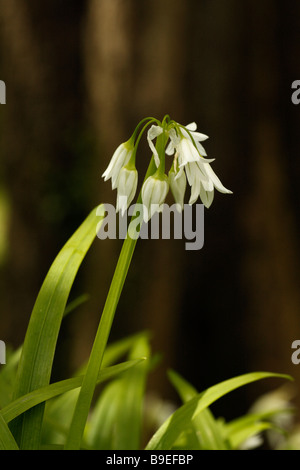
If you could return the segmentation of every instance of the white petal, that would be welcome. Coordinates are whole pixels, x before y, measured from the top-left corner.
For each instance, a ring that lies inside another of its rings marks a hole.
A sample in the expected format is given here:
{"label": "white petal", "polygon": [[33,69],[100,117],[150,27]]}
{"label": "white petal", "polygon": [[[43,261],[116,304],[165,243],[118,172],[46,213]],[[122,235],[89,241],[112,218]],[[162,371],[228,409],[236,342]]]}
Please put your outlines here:
{"label": "white petal", "polygon": [[179,212],[181,212],[183,208],[184,202],[184,198],[186,187],[186,177],[184,171],[181,171],[181,175],[179,176],[180,171],[175,177],[175,172],[171,171],[169,174],[169,181],[171,190]]}
{"label": "white petal", "polygon": [[180,162],[179,167],[186,165],[189,162],[198,161],[200,158],[196,148],[190,140],[186,138],[182,138],[178,146],[177,145],[177,150],[179,154]]}
{"label": "white petal", "polygon": [[185,131],[187,130],[182,129],[183,134],[187,137],[191,138],[190,135],[191,134],[194,140],[197,141],[203,141],[208,139],[210,137],[205,134],[199,132],[195,132],[197,128],[197,127],[196,123],[192,123],[184,127],[190,132]]}
{"label": "white petal", "polygon": [[176,173],[175,174],[175,181],[180,178],[182,177],[182,173],[184,173],[184,168],[182,167],[180,167],[178,172]]}
{"label": "white petal", "polygon": [[123,167],[121,171],[120,170],[120,175],[118,181],[117,209],[117,213],[121,209],[122,216],[132,201],[135,195],[137,187],[138,178],[138,174],[136,170],[130,170]]}
{"label": "white petal", "polygon": [[131,157],[132,153],[132,149],[131,151],[126,153],[124,159],[119,159],[116,165],[115,166],[113,173],[111,177],[112,183],[112,189],[116,189],[118,185],[118,181],[121,170],[129,161]]}
{"label": "white petal", "polygon": [[208,139],[210,137],[205,134],[197,132],[192,132],[192,135],[195,141],[203,141]]}
{"label": "white petal", "polygon": [[187,128],[188,130],[193,132],[196,131],[197,127],[197,124],[194,122],[192,122],[185,126],[186,130]]}
{"label": "white petal", "polygon": [[142,188],[142,201],[147,210],[144,213],[144,219],[146,223],[159,208],[163,204],[169,189],[169,185],[167,179],[163,180],[158,178],[154,176],[150,176],[145,182]]}
{"label": "white petal", "polygon": [[191,205],[195,203],[198,198],[200,194],[200,182],[198,179],[193,185],[191,188],[191,194],[189,202],[189,205]]}
{"label": "white petal", "polygon": [[215,187],[219,192],[227,194],[232,194],[232,191],[229,190],[223,186],[223,185],[217,176],[212,169],[210,165],[206,165],[205,168],[205,170],[208,176],[212,181]]}
{"label": "white petal", "polygon": [[195,162],[190,162],[192,163],[188,163],[185,167],[187,178],[190,186],[193,186],[196,180],[198,179],[197,176],[199,172],[199,170]]}
{"label": "white petal", "polygon": [[169,155],[173,155],[176,147],[177,147],[180,142],[180,139],[175,130],[176,129],[171,129],[169,133],[170,141],[166,149],[166,154]]}
{"label": "white petal", "polygon": [[122,143],[115,151],[106,170],[105,171],[102,176],[104,179],[106,181],[111,178],[112,184],[112,189],[115,189],[117,187],[119,175],[122,167],[127,164],[133,152],[133,148],[126,143]]}
{"label": "white petal", "polygon": [[172,141],[171,140],[166,148],[165,153],[168,155],[173,155],[175,151],[175,149]]}
{"label": "white petal", "polygon": [[195,142],[198,152],[199,152],[201,156],[207,156],[207,154],[203,146],[197,141]]}
{"label": "white petal", "polygon": [[156,149],[152,141],[153,140],[163,132],[163,128],[159,126],[152,125],[147,134],[148,143],[152,152],[154,156],[156,166],[158,167],[160,162],[158,154]]}
{"label": "white petal", "polygon": [[202,185],[201,184],[200,191],[200,197],[205,207],[209,208],[211,205],[213,201],[214,195],[214,191],[205,191]]}
{"label": "white petal", "polygon": [[113,172],[116,165],[121,160],[122,162],[125,157],[126,151],[126,150],[123,143],[118,146],[118,147],[115,151],[111,159],[107,168],[103,174],[102,173],[102,178],[103,176],[106,182],[111,176]]}

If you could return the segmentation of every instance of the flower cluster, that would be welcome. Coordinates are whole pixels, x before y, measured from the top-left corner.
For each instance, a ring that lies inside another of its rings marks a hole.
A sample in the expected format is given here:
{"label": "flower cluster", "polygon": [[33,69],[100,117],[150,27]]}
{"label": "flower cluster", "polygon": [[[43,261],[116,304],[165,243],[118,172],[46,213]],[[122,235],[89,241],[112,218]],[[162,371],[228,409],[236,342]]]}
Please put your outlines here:
{"label": "flower cluster", "polygon": [[[178,210],[182,212],[187,184],[192,188],[189,200],[190,205],[194,204],[199,198],[206,207],[210,207],[214,197],[214,189],[226,194],[232,194],[230,190],[226,189],[214,172],[210,164],[214,159],[208,159],[205,149],[201,143],[206,140],[209,136],[198,132],[196,122],[184,126],[172,120],[167,115],[161,122],[153,118],[147,118],[140,122],[130,139],[117,148],[103,176],[105,180],[111,179],[113,189],[117,189],[117,209],[123,215],[135,197],[138,180],[138,175],[135,164],[137,148],[143,132],[150,126],[147,132],[148,143],[152,153],[155,165],[151,174],[146,177],[141,190],[141,198],[144,208],[144,220],[148,221],[156,211],[161,211],[170,188]],[[167,157],[172,157],[169,170],[167,175],[165,169]],[[139,127],[146,122],[143,128],[137,138]],[[156,145],[153,144],[156,138]]]}

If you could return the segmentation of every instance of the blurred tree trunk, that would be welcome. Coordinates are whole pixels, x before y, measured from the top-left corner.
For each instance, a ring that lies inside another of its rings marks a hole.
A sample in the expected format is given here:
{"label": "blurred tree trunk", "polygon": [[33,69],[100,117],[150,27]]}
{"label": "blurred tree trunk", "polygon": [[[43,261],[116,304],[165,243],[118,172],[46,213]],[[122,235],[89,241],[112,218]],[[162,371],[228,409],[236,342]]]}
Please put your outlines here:
{"label": "blurred tree trunk", "polygon": [[[292,179],[290,169],[289,153],[294,154],[296,149],[289,146],[286,131],[286,120],[288,115],[283,112],[291,102],[291,82],[287,81],[288,75],[283,67],[281,51],[284,56],[292,57],[297,54],[295,41],[288,42],[290,25],[285,23],[285,15],[291,19],[292,4],[282,10],[282,2],[265,1],[259,7],[248,1],[249,33],[249,65],[247,81],[247,89],[251,97],[251,124],[249,136],[251,140],[252,189],[243,213],[246,240],[248,245],[244,260],[244,278],[250,301],[247,325],[250,365],[255,368],[266,368],[279,372],[290,373],[298,381],[300,372],[291,362],[291,343],[298,338],[300,330],[300,321],[299,262],[299,239],[297,231],[297,219],[294,212],[295,207],[290,189]],[[294,5],[299,13],[299,5]],[[296,403],[300,404],[298,395]]]}
{"label": "blurred tree trunk", "polygon": [[7,342],[17,346],[22,342],[34,302],[44,277],[58,251],[85,215],[87,206],[86,188],[77,182],[87,173],[88,160],[84,161],[87,142],[83,120],[82,79],[80,75],[79,26],[84,10],[82,1],[66,1],[63,5],[57,1],[37,1],[25,2],[13,0],[1,4],[0,18],[1,22],[1,61],[3,76],[7,86],[7,104],[3,108],[1,150],[2,176],[10,202],[10,220],[8,250],[5,264],[1,269],[1,334]]}

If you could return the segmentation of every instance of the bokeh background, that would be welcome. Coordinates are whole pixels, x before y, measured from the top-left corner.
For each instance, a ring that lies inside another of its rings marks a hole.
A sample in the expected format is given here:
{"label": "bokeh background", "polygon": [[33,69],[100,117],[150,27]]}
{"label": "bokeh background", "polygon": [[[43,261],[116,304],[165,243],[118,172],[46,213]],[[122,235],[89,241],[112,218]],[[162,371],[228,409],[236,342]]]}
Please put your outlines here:
{"label": "bokeh background", "polygon": [[[6,82],[8,103],[0,108],[0,338],[16,348],[22,343],[33,305],[42,282],[57,252],[90,211],[101,202],[115,203],[115,195],[101,177],[116,146],[128,139],[139,120],[146,116],[161,118],[167,114],[182,125],[196,120],[200,131],[210,136],[205,147],[210,158],[216,158],[213,167],[226,187],[233,191],[233,196],[216,194],[213,205],[205,213],[205,244],[201,251],[185,251],[184,240],[147,240],[138,242],[111,334],[111,341],[145,329],[151,331],[153,352],[162,354],[161,362],[151,376],[149,388],[167,399],[175,399],[166,375],[168,367],[177,370],[200,390],[230,377],[251,371],[264,370],[291,374],[295,379],[295,404],[300,406],[300,367],[291,362],[291,343],[300,337],[299,255],[300,107],[291,103],[292,82],[300,78],[300,2],[296,0],[150,0],[2,0],[0,8],[0,79]],[[79,272],[71,297],[88,294],[89,300],[64,321],[59,341],[54,376],[63,379],[88,357],[121,245],[121,240],[96,240]],[[229,417],[244,413],[258,395],[273,388],[269,380],[234,393],[216,405],[218,412]],[[149,156],[147,145],[142,144],[138,162],[139,171],[145,171]]]}

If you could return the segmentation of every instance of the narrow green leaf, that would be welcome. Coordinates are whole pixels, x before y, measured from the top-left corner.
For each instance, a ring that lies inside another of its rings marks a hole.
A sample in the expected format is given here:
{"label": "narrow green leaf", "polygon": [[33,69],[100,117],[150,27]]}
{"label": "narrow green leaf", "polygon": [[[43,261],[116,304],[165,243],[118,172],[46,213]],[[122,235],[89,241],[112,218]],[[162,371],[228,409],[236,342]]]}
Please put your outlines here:
{"label": "narrow green leaf", "polygon": [[146,450],[167,450],[171,449],[173,444],[179,436],[182,431],[188,427],[193,419],[200,413],[214,402],[226,394],[240,387],[255,381],[270,377],[275,377],[289,379],[292,378],[286,375],[264,372],[257,372],[255,373],[245,374],[225,381],[211,387],[196,396],[183,405],[170,416],[157,431],[146,446]]}
{"label": "narrow green leaf", "polygon": [[[99,397],[89,420],[87,432],[85,434],[86,441],[89,447],[99,450],[135,450],[139,449],[141,445],[142,413],[145,384],[148,371],[148,360],[129,370],[118,377],[114,382],[109,384],[102,392]],[[139,356],[149,356],[149,345],[145,337],[137,338],[130,354],[129,359]]]}
{"label": "narrow green leaf", "polygon": [[[7,423],[11,421],[23,413],[35,406],[57,396],[79,387],[81,386],[83,380],[83,376],[78,376],[76,377],[60,381],[35,390],[15,400],[3,408],[0,412],[1,418]],[[129,361],[101,370],[98,375],[97,384],[109,379],[110,379],[116,375],[125,371],[131,367],[135,366],[145,359],[137,359],[135,360]]]}
{"label": "narrow green leaf", "polygon": [[226,424],[224,428],[226,437],[231,444],[236,446],[240,445],[243,439],[244,435],[250,434],[252,429],[255,429],[255,426],[263,423],[269,427],[271,427],[279,432],[283,432],[284,431],[279,429],[278,425],[274,425],[277,416],[283,413],[293,413],[296,411],[291,407],[286,408],[270,410],[264,412],[258,413],[251,413],[241,417],[237,418]]}
{"label": "narrow green leaf", "polygon": [[259,435],[260,433],[273,427],[272,423],[264,422],[255,422],[235,432],[230,435],[229,440],[231,450],[238,450],[245,446],[244,449],[247,450],[249,444],[249,449],[251,449],[250,440],[247,446],[247,441],[254,437]]}
{"label": "narrow green leaf", "polygon": [[90,299],[88,294],[82,294],[82,295],[78,297],[68,304],[67,305],[66,307],[63,315],[64,317],[68,315],[82,304]]}
{"label": "narrow green leaf", "polygon": [[7,425],[0,412],[0,450],[19,450],[19,448],[10,430]]}
{"label": "narrow green leaf", "polygon": [[17,348],[19,349],[15,351],[7,350],[7,363],[4,367],[0,369],[0,409],[10,402],[12,398],[14,385],[18,363],[20,358],[21,348]]}
{"label": "narrow green leaf", "polygon": [[[18,370],[14,394],[14,400],[38,388],[48,385],[50,379],[53,360],[58,336],[68,297],[78,270],[96,235],[96,230],[99,220],[96,209],[94,209],[65,245],[54,261],[42,285],[34,306],[25,338]],[[13,424],[12,429],[22,449],[37,449],[39,445],[44,406],[40,405],[24,415]]]}
{"label": "narrow green leaf", "polygon": [[[210,409],[206,408],[193,419],[191,423],[191,427],[195,435],[194,441],[197,442],[200,450],[226,450],[228,447],[225,442],[222,430],[219,424],[215,419]],[[168,373],[169,378],[182,399],[183,403],[186,403],[198,394],[197,390],[188,382],[176,372],[171,369]]]}
{"label": "narrow green leaf", "polygon": [[[115,445],[117,449],[134,450],[140,449],[141,444],[142,422],[142,415],[144,395],[148,371],[148,361],[146,361],[136,367],[131,369],[124,374],[122,378],[123,383],[122,404],[120,411],[117,417],[117,431],[115,438]],[[140,338],[136,343],[131,352],[129,359],[140,356],[149,357],[150,355],[150,348],[146,338]],[[130,425],[130,433],[127,431]]]}
{"label": "narrow green leaf", "polygon": [[[142,338],[145,340],[149,340],[150,334],[146,331],[141,331],[141,332],[134,334],[108,344],[105,350],[102,363],[102,367],[106,367],[113,364],[117,360],[119,360],[122,356],[127,357],[129,352],[134,346],[139,339]],[[142,354],[138,355],[148,357],[147,354]]]}
{"label": "narrow green leaf", "polygon": [[92,412],[85,431],[84,437],[88,447],[94,450],[116,450],[114,443],[115,429],[115,420],[120,408],[122,404],[122,380],[117,379],[107,385],[101,393]]}

